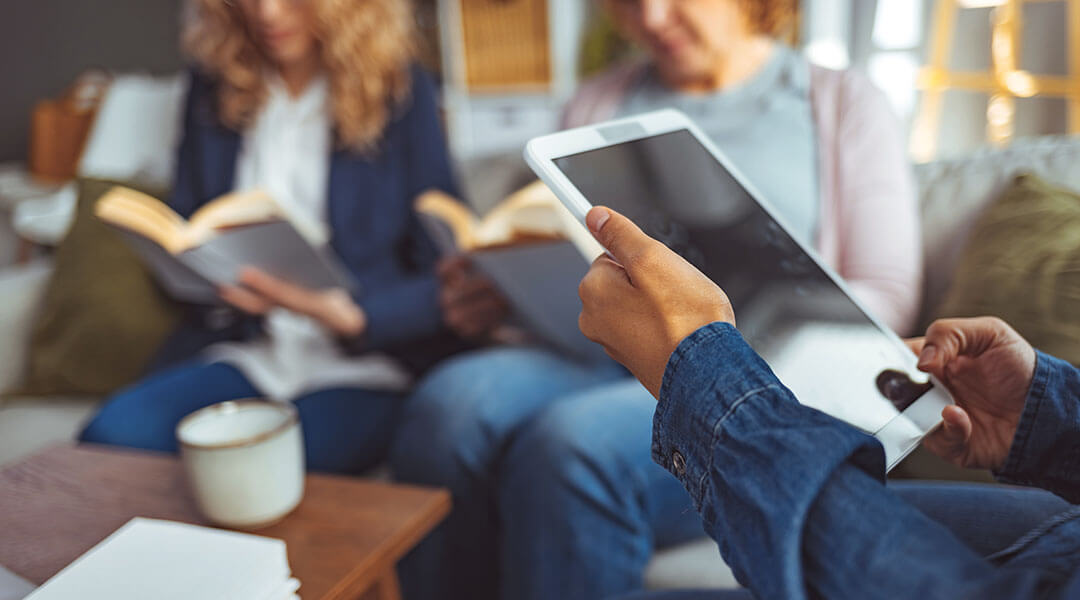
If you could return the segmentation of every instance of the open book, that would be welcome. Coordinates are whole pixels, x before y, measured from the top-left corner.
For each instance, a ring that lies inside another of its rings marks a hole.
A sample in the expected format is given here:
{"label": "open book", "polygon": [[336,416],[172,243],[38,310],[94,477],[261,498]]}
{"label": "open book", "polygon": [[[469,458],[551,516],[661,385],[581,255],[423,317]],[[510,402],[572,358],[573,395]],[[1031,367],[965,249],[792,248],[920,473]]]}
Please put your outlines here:
{"label": "open book", "polygon": [[603,349],[585,338],[578,329],[578,318],[581,308],[577,288],[593,260],[603,252],[602,248],[544,184],[538,181],[509,196],[482,218],[478,218],[462,203],[440,191],[428,191],[417,199],[416,210],[429,233],[445,254],[465,253],[475,265],[493,281],[514,306],[515,314],[532,333],[565,352],[588,361],[605,357]]}
{"label": "open book", "polygon": [[168,293],[179,300],[200,303],[218,303],[218,285],[236,282],[240,269],[246,266],[256,267],[274,276],[308,288],[354,287],[351,277],[321,244],[318,248],[307,240],[319,238],[317,230],[310,225],[289,217],[265,192],[257,191],[229,194],[209,202],[186,220],[162,202],[148,195],[123,187],[115,187],[100,198],[95,206],[96,217],[119,230],[145,262]]}

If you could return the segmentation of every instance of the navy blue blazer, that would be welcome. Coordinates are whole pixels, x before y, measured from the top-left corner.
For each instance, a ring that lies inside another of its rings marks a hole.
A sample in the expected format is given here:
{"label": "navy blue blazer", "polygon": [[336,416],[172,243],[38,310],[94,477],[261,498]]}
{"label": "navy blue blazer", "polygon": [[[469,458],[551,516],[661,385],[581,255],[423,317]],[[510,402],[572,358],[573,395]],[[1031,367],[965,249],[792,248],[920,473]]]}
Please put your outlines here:
{"label": "navy blue blazer", "polygon": [[[356,350],[373,350],[398,346],[443,332],[434,265],[439,253],[420,225],[412,206],[417,195],[432,187],[456,196],[456,189],[438,116],[433,82],[419,67],[412,68],[412,97],[396,110],[376,150],[366,156],[347,149],[332,150],[327,195],[332,248],[359,283],[356,301],[364,309],[369,324],[363,338],[349,344]],[[233,190],[234,173],[241,142],[241,134],[222,125],[217,113],[214,81],[199,73],[194,73],[186,105],[174,187],[170,205],[185,218],[206,203]],[[213,341],[243,337],[234,326],[230,335],[201,336],[199,346]],[[173,363],[178,353],[190,355],[196,349],[187,337],[186,348],[163,352]],[[202,319],[207,328],[213,319]],[[199,327],[190,321],[184,327]]]}

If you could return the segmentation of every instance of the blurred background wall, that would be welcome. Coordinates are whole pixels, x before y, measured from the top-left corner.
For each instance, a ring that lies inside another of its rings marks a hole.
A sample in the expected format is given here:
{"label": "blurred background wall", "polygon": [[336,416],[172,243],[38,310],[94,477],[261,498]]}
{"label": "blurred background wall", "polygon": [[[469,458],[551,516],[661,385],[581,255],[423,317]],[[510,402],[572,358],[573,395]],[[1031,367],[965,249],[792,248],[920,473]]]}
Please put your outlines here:
{"label": "blurred background wall", "polygon": [[[918,68],[928,60],[929,45],[935,31],[936,0],[811,0],[803,4],[836,13],[832,18],[851,27],[845,30],[847,47],[841,52],[825,53],[842,57],[841,65],[851,64],[866,71],[888,95],[899,114],[909,126],[918,107],[919,96],[915,84]],[[1067,43],[1069,35],[1080,35],[1080,31],[1067,32],[1066,2],[1043,0],[1022,3],[1018,68],[1027,70],[1036,75],[1065,76],[1069,74]],[[950,90],[945,93],[942,125],[936,132],[938,158],[956,157],[985,144],[986,113],[989,96],[984,93]],[[960,0],[953,35],[953,47],[948,60],[948,68],[957,71],[987,71],[991,69],[991,11],[1002,0]],[[1063,98],[1037,97],[1016,100],[1015,136],[1019,138],[1068,132],[1067,103]],[[811,37],[830,30],[827,22],[808,31]]]}
{"label": "blurred background wall", "polygon": [[0,162],[25,159],[30,113],[35,100],[60,94],[80,73],[89,68],[104,68],[109,70],[165,73],[175,71],[182,66],[177,37],[180,0],[1,0],[0,5]]}
{"label": "blurred background wall", "polygon": [[[0,163],[25,160],[30,111],[35,101],[60,94],[79,73],[91,67],[120,72],[172,73],[182,67],[177,40],[181,0],[0,0]],[[589,50],[579,54],[581,42],[587,35],[595,0],[516,0],[512,2],[486,2],[482,0],[413,0],[426,40],[424,62],[435,71],[455,62],[446,56],[464,48],[444,35],[462,15],[462,6],[504,29],[510,29],[504,18],[528,5],[546,5],[549,18],[547,49],[551,52],[552,82],[547,90],[524,89],[474,90],[451,75],[445,77],[444,101],[451,146],[458,161],[514,151],[529,137],[553,128],[559,107],[576,83],[576,68],[588,60]],[[933,31],[934,0],[802,0],[801,42],[811,59],[831,67],[855,66],[864,69],[889,96],[901,118],[910,124],[920,98],[914,87],[916,73],[927,57],[927,43]],[[1063,75],[1067,74],[1067,38],[1064,2],[1041,1],[1025,3],[1020,67],[1040,74]],[[939,158],[964,154],[985,143],[986,94],[952,91],[946,93],[943,126],[937,133]],[[961,70],[984,70],[990,66],[990,7],[962,10],[958,16],[950,67]],[[1060,99],[1035,98],[1017,100],[1016,135],[1022,137],[1067,131],[1066,102]],[[1001,0],[961,0],[961,5],[992,6]]]}

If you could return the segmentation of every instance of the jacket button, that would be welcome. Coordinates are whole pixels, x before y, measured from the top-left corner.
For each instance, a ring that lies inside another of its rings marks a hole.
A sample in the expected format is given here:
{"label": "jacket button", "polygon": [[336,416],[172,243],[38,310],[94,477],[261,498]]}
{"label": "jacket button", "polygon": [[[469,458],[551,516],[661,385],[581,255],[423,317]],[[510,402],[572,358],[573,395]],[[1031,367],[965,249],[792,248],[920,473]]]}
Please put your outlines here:
{"label": "jacket button", "polygon": [[685,474],[686,466],[686,462],[684,456],[678,451],[674,451],[672,457],[672,464],[676,475],[680,477]]}

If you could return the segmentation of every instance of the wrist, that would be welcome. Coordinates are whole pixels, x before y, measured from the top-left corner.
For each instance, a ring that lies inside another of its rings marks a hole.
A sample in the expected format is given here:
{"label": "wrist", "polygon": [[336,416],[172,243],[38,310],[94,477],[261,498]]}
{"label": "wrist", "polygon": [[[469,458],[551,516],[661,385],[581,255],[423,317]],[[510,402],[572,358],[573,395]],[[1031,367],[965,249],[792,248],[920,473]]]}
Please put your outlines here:
{"label": "wrist", "polygon": [[353,338],[360,337],[366,329],[367,322],[366,313],[359,306],[350,303],[349,307],[330,307],[323,317],[322,321],[328,324],[336,335],[343,338]]}
{"label": "wrist", "polygon": [[1076,377],[1074,368],[1066,362],[1042,353],[1037,353],[1035,372],[1003,464],[993,472],[1002,482],[1041,487],[1053,490],[1053,482],[1071,478],[1074,464],[1080,463],[1080,446],[1073,443],[1074,412]]}
{"label": "wrist", "polygon": [[724,388],[737,394],[770,385],[776,381],[765,361],[752,350],[732,323],[724,321],[717,321],[701,327],[683,339],[667,359],[662,378],[659,401],[663,402],[669,396],[677,394],[693,394],[695,386],[703,388],[711,386],[714,381],[725,381]]}
{"label": "wrist", "polygon": [[366,329],[367,321],[366,315],[362,309],[358,306],[354,305],[354,309],[347,318],[341,333],[349,337],[358,337],[362,335]]}

